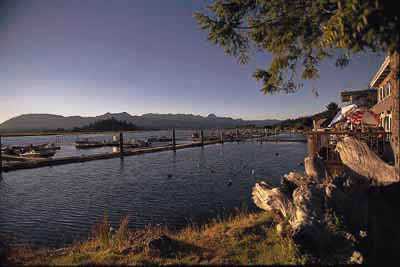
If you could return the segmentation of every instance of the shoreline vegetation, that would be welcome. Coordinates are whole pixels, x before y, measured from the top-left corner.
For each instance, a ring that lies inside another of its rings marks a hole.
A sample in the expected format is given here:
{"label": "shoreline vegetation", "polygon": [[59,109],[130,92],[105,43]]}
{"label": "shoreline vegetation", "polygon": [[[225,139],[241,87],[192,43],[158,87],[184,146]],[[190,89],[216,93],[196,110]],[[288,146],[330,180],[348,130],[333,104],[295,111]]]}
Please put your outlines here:
{"label": "shoreline vegetation", "polygon": [[119,229],[111,230],[109,221],[106,215],[91,228],[90,238],[75,243],[69,247],[60,249],[34,249],[27,247],[16,247],[8,248],[3,264],[7,265],[71,265],[94,264],[127,264],[131,265],[144,264],[262,264],[301,264],[305,261],[300,255],[296,246],[285,228],[278,232],[276,227],[277,223],[274,213],[264,211],[260,212],[248,212],[246,208],[236,209],[232,215],[223,218],[219,216],[208,223],[199,226],[192,223],[177,231],[172,231],[165,227],[159,226],[149,226],[142,230],[128,230],[129,217],[121,219]]}

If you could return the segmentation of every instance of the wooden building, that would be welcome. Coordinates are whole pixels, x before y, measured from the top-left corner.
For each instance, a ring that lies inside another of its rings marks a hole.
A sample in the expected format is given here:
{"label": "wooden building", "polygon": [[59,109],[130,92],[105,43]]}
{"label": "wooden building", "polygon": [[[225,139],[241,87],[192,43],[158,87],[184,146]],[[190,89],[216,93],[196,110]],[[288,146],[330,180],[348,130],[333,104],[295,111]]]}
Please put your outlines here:
{"label": "wooden building", "polygon": [[399,66],[399,53],[395,53],[386,57],[383,63],[369,85],[377,91],[377,103],[370,109],[374,112],[380,115],[381,121],[381,125],[386,131],[391,133],[390,141],[394,156],[396,166],[400,167],[400,100],[399,77],[400,73]]}
{"label": "wooden building", "polygon": [[348,105],[349,104],[355,104],[358,106],[366,106],[364,107],[370,108],[374,106],[377,102],[377,90],[375,89],[365,89],[367,90],[347,91],[342,91],[340,95],[342,104]]}

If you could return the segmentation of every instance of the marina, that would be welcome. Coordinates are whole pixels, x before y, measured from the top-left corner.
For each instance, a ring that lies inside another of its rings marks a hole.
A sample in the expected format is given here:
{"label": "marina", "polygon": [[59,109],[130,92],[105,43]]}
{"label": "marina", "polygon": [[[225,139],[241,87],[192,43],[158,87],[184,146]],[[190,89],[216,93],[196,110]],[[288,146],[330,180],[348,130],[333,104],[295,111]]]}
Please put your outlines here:
{"label": "marina", "polygon": [[238,142],[248,140],[259,141],[260,143],[267,142],[307,142],[306,138],[278,138],[278,134],[274,135],[272,133],[256,134],[250,133],[246,131],[240,132],[235,130],[235,135],[227,132],[226,134],[221,131],[219,136],[212,133],[205,137],[203,130],[200,131],[200,135],[196,132],[189,136],[181,136],[177,138],[174,129],[171,138],[167,136],[156,137],[152,136],[145,140],[132,138],[130,142],[124,142],[122,133],[112,136],[112,141],[97,141],[86,137],[75,140],[74,145],[77,150],[89,150],[106,147],[112,147],[112,151],[108,151],[104,153],[96,153],[88,155],[82,154],[77,156],[57,157],[53,157],[60,146],[54,144],[47,144],[23,146],[12,146],[3,150],[2,155],[2,164],[0,172],[4,172],[58,165],[91,161],[96,160],[108,159],[148,153],[152,153],[170,150],[176,151],[177,150],[227,142]]}

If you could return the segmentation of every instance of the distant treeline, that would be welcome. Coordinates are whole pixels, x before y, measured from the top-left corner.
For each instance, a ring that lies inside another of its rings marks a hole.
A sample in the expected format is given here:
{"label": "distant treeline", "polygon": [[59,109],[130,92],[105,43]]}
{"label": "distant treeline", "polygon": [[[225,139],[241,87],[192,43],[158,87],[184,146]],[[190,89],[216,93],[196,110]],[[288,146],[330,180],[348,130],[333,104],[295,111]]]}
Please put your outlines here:
{"label": "distant treeline", "polygon": [[322,119],[326,119],[324,123],[320,126],[325,127],[327,127],[334,117],[339,110],[339,109],[338,105],[334,102],[332,102],[326,106],[326,110],[322,112],[309,116],[300,117],[295,119],[291,119],[285,120],[283,121],[279,124],[280,128],[287,128],[304,129],[308,129],[313,128],[313,120],[317,121]]}
{"label": "distant treeline", "polygon": [[97,121],[86,126],[73,128],[73,131],[123,131],[137,130],[141,129],[134,124],[129,122],[116,120],[116,119],[112,117],[113,118],[102,120]]}

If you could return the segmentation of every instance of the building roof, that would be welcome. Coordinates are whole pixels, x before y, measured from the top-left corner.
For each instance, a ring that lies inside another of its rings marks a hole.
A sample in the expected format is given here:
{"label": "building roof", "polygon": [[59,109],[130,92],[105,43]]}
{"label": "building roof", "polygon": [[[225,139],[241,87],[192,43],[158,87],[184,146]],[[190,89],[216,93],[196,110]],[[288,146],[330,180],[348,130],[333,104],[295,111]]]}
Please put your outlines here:
{"label": "building roof", "polygon": [[380,83],[385,79],[390,72],[390,56],[387,56],[382,64],[380,68],[370,83],[370,86],[374,88],[375,88],[379,87]]}

